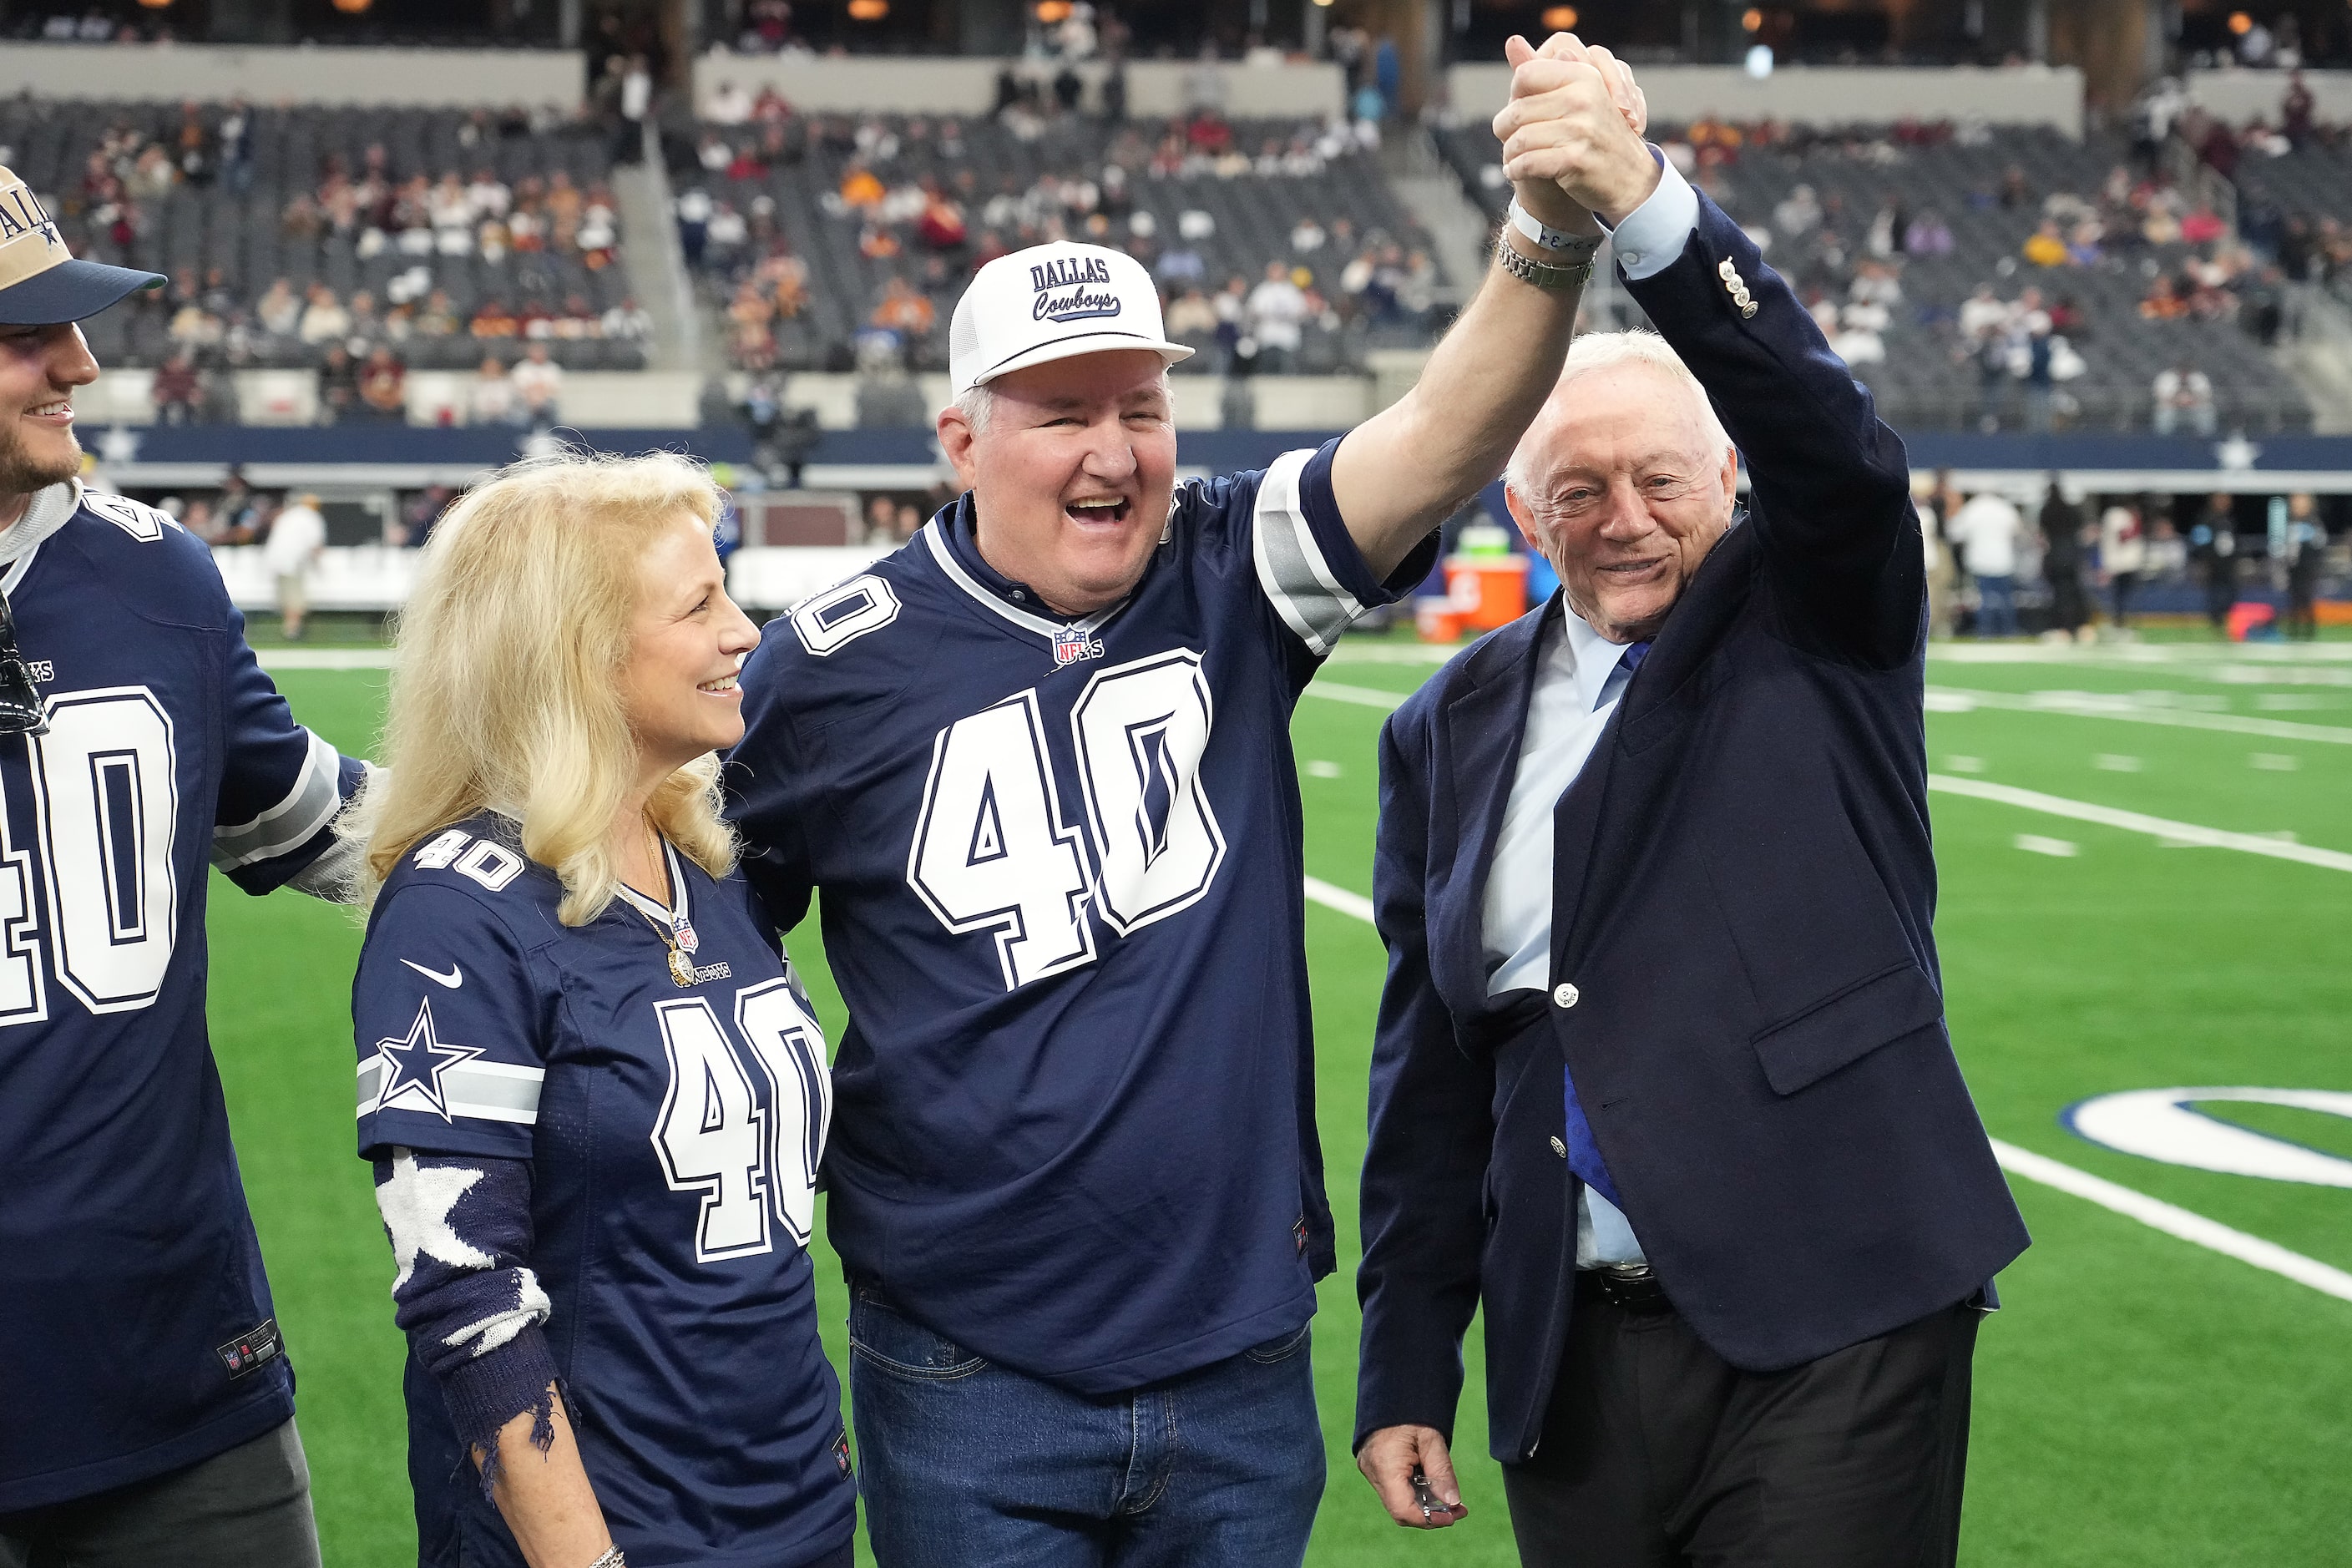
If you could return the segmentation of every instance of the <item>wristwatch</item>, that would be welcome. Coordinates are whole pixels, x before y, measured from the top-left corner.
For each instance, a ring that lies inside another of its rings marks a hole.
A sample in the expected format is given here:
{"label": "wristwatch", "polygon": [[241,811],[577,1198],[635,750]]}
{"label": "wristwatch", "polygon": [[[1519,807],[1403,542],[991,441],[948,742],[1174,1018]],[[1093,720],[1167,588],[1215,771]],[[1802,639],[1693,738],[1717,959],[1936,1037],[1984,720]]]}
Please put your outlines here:
{"label": "wristwatch", "polygon": [[1505,271],[1523,281],[1546,291],[1562,291],[1583,287],[1589,280],[1593,269],[1592,251],[1588,250],[1581,259],[1567,264],[1538,261],[1524,254],[1507,236],[1497,236],[1495,246],[1496,259]]}
{"label": "wristwatch", "polygon": [[1530,244],[1561,254],[1563,260],[1538,260],[1526,254],[1511,242],[1507,233],[1496,236],[1496,247],[1498,262],[1507,273],[1533,286],[1551,292],[1580,288],[1589,282],[1601,236],[1573,236],[1540,223],[1514,199],[1508,210],[1508,230],[1517,232]]}

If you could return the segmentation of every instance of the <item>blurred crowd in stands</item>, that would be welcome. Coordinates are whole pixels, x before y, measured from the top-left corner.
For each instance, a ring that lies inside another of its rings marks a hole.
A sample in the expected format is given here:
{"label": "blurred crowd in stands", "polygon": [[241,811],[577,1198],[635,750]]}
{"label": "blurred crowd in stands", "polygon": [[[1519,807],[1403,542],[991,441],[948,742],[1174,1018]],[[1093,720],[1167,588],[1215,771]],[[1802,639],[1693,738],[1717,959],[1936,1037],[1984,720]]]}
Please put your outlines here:
{"label": "blurred crowd in stands", "polygon": [[[2188,104],[2171,80],[2153,88],[2104,175],[2069,184],[2099,145],[2053,142],[2032,169],[1998,157],[2007,143],[1984,126],[1906,122],[1859,131],[1703,121],[1661,133],[1666,155],[1731,213],[1801,293],[1836,350],[1871,381],[1890,358],[1890,336],[1925,331],[1976,392],[1968,424],[2041,433],[2087,418],[2086,403],[2065,389],[2084,378],[2128,381],[2135,391],[2110,396],[2121,416],[2168,435],[2185,426],[2210,435],[2216,426],[2214,384],[2223,367],[2186,362],[2212,350],[2210,338],[2166,337],[2172,322],[2231,324],[2261,351],[2297,336],[2307,289],[2333,288],[2352,298],[2352,147],[2345,129],[2318,121],[2298,78],[2291,79],[2286,127],[2231,129]],[[2283,158],[2312,152],[2295,169],[2315,190],[2301,207],[2247,180],[2240,157]],[[1964,184],[1904,174],[1910,166],[1952,168],[1936,151],[1969,149],[1987,176]],[[2232,384],[2286,378],[2249,356],[2232,357]],[[1767,187],[1790,172],[1801,176],[1767,206],[1753,199],[1759,172]],[[2022,234],[2014,249],[1983,252],[1988,233]],[[1956,272],[1983,267],[1965,298],[1950,291]],[[1897,381],[1919,374],[1916,364],[1887,369]],[[1857,209],[1848,190],[1881,191]],[[1925,289],[1906,288],[1912,272],[1932,279]]]}
{"label": "blurred crowd in stands", "polygon": [[[436,141],[476,158],[471,167],[400,168],[382,140],[355,153],[303,149],[308,174],[278,173],[270,189],[256,189],[255,110],[241,98],[220,104],[184,103],[172,118],[116,114],[47,202],[77,247],[94,258],[167,269],[167,287],[133,296],[103,356],[111,364],[153,364],[156,416],[167,424],[235,419],[236,399],[226,372],[310,365],[318,368],[320,416],[328,421],[404,418],[405,377],[414,361],[445,371],[480,364],[478,387],[456,416],[530,423],[552,414],[553,388],[576,344],[610,342],[642,350],[653,323],[620,279],[615,201],[604,180],[577,180],[562,165],[507,181],[497,171],[518,143],[583,133],[583,122],[541,110],[450,111]],[[289,269],[240,277],[233,265],[172,265],[195,253]],[[234,233],[239,216],[267,224],[275,216],[273,235]],[[358,284],[337,289],[327,273]]]}
{"label": "blurred crowd in stands", "polygon": [[[751,192],[745,202],[689,184],[676,201],[686,259],[723,293],[730,358],[739,368],[762,372],[778,365],[778,328],[809,310],[817,284],[803,251],[818,240],[800,225],[836,225],[866,261],[886,264],[882,283],[864,304],[848,357],[860,365],[892,361],[927,369],[943,362],[946,318],[974,270],[1001,255],[1039,242],[1068,237],[1123,248],[1150,268],[1161,285],[1171,333],[1213,353],[1209,367],[1236,373],[1288,371],[1310,322],[1336,331],[1353,321],[1419,331],[1429,325],[1439,276],[1426,248],[1345,217],[1300,216],[1286,231],[1284,251],[1250,274],[1213,270],[1208,257],[1220,232],[1217,215],[1185,193],[1195,182],[1319,178],[1331,165],[1378,145],[1377,124],[1340,117],[1268,127],[1227,120],[1204,80],[1185,114],[1164,121],[1129,122],[1115,94],[1089,109],[1075,73],[1048,78],[1006,70],[992,122],[1028,153],[1034,174],[991,163],[960,119],[801,116],[771,88],[754,96],[726,83],[715,92],[692,151],[697,171],[721,192]],[[819,171],[814,212],[788,211],[764,178],[808,163]]]}

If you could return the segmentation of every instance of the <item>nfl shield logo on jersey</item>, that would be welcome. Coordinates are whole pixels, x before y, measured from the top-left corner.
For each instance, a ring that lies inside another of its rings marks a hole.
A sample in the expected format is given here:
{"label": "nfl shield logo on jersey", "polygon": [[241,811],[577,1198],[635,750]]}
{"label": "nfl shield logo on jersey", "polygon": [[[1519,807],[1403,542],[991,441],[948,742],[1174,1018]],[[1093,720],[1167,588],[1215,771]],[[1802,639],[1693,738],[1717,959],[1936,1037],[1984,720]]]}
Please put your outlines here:
{"label": "nfl shield logo on jersey", "polygon": [[1103,647],[1100,639],[1076,626],[1066,626],[1055,633],[1052,645],[1053,656],[1056,668],[1066,667],[1079,660],[1102,657]]}

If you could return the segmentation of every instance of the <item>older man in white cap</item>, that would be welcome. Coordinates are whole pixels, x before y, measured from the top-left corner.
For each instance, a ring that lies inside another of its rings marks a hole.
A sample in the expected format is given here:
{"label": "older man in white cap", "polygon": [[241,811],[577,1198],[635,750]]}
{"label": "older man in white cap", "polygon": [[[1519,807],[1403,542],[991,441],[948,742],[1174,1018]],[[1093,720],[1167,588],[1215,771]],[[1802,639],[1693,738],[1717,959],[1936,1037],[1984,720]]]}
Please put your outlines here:
{"label": "older man in white cap", "polygon": [[1545,174],[1545,159],[1617,115],[1615,63],[1561,37],[1541,57],[1516,43],[1514,100],[1497,124],[1529,165],[1492,271],[1405,399],[1347,436],[1250,472],[1179,485],[1169,367],[1191,352],[1165,339],[1154,283],[1133,258],[1081,243],[1043,244],[984,266],[954,311],[941,444],[967,490],[904,550],[794,610],[746,669],[748,730],[728,772],[751,877],[780,927],[794,925],[821,889],[826,951],[851,1011],[835,1072],[828,1227],[852,1281],[853,1395],[873,1544],[883,1565],[1297,1563],[1325,1479],[1307,1342],[1316,1280],[1335,1267],[1316,1129],[1303,925],[1301,812],[1287,729],[1295,700],[1352,618],[1424,577],[1437,524],[1496,474],[1559,373],[1599,230]]}
{"label": "older man in white cap", "polygon": [[256,661],[205,547],[159,510],[82,489],[71,399],[100,373],[76,323],[163,278],[73,258],[32,190],[0,168],[0,1337],[10,1349],[0,1384],[0,1568],[48,1563],[299,1568],[319,1560],[290,1376],[239,1178],[206,1028],[205,916],[209,861],[251,893],[291,884],[331,891],[338,878],[331,821],[362,770],[299,726]]}

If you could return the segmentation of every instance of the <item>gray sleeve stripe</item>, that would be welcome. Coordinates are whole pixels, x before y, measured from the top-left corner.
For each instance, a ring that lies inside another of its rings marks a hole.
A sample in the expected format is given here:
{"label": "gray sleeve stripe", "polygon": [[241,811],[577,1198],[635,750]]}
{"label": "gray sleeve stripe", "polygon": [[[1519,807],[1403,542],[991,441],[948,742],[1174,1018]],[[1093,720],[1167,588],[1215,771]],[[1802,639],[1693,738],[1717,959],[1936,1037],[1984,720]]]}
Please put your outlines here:
{"label": "gray sleeve stripe", "polygon": [[1284,620],[1317,655],[1328,654],[1346,627],[1363,613],[1365,607],[1340,584],[1329,569],[1302,509],[1298,492],[1301,473],[1313,453],[1301,449],[1283,454],[1267,468],[1260,487],[1253,525],[1253,554],[1261,586]]}
{"label": "gray sleeve stripe", "polygon": [[212,863],[225,870],[250,865],[289,852],[309,840],[331,821],[342,804],[340,793],[341,757],[336,749],[313,733],[301,772],[289,794],[277,805],[247,823],[214,830]]}
{"label": "gray sleeve stripe", "polygon": [[329,902],[349,904],[355,901],[364,858],[364,845],[358,839],[338,835],[321,853],[283,884],[286,888]]}
{"label": "gray sleeve stripe", "polygon": [[[447,1068],[438,1078],[449,1117],[534,1125],[545,1069],[496,1063],[470,1062]],[[373,1055],[360,1062],[357,1072],[357,1116],[364,1117],[384,1108],[379,1100],[385,1070],[382,1058]],[[405,1090],[396,1102],[396,1108],[429,1110],[435,1109]]]}

